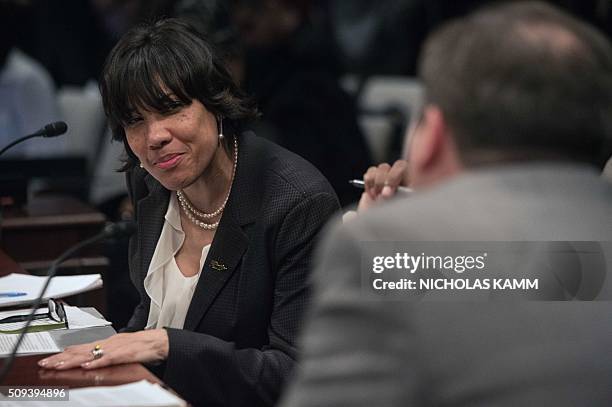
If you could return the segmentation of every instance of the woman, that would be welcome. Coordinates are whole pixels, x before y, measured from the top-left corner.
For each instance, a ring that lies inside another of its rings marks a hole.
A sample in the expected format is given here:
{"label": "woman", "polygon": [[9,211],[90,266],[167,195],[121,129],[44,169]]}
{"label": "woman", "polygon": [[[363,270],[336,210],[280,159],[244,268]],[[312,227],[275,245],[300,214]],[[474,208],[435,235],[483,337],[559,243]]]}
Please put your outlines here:
{"label": "woman", "polygon": [[128,326],[129,331],[100,342],[73,347],[39,362],[43,368],[66,369],[80,366],[86,369],[131,362],[159,364],[164,381],[194,405],[220,406],[273,405],[296,357],[295,338],[307,300],[307,281],[313,242],[323,225],[339,207],[336,196],[326,180],[310,164],[295,155],[248,132],[239,132],[244,121],[253,117],[253,110],[246,104],[222,64],[199,34],[186,24],[170,19],[132,30],[121,39],[108,58],[101,83],[102,100],[116,139],[124,141],[128,157],[126,165],[128,188],[134,207],[138,229],[130,244],[131,277],[142,297]]}

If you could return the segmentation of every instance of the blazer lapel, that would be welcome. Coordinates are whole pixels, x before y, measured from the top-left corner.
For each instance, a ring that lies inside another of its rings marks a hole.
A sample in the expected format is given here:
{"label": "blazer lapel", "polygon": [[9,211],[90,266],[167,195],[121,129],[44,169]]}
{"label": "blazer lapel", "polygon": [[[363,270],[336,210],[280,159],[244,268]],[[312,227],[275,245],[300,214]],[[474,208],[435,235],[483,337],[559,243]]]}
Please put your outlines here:
{"label": "blazer lapel", "polygon": [[184,324],[184,329],[193,331],[205,314],[219,293],[236,270],[244,253],[248,246],[248,239],[244,232],[231,216],[229,215],[223,217],[216,233],[192,299]]}
{"label": "blazer lapel", "polygon": [[245,132],[239,139],[238,160],[234,184],[223,215],[216,233],[191,302],[184,324],[184,329],[194,330],[206,313],[215,299],[239,266],[241,259],[249,244],[249,240],[243,229],[245,225],[255,221],[262,198],[261,196],[263,175],[261,174],[262,166],[259,160],[266,159],[265,150],[258,138],[250,132]]}

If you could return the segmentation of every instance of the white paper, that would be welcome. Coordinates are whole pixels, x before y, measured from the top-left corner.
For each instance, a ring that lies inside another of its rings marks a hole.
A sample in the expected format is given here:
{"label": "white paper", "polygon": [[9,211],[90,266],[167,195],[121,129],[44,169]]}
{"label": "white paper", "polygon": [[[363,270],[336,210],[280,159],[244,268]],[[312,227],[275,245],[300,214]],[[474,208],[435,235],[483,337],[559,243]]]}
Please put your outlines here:
{"label": "white paper", "polygon": [[[60,352],[60,348],[56,344],[48,332],[39,332],[35,333],[27,333],[19,347],[17,354],[29,354],[52,353]],[[2,334],[0,337],[0,356],[4,357],[9,355],[13,348],[19,335],[17,334]]]}
{"label": "white paper", "polygon": [[[46,277],[35,276],[24,274],[18,274],[14,273],[0,278],[0,292],[25,292],[27,295],[16,297],[0,297],[0,307],[7,306],[11,306],[31,303],[38,297],[44,284]],[[90,275],[58,276],[53,278],[45,294],[44,299],[55,298],[60,298],[98,288],[102,286],[101,274],[92,274]]]}
{"label": "white paper", "polygon": [[96,317],[82,310],[77,307],[71,306],[65,306],[64,308],[66,313],[69,325],[69,329],[78,329],[103,326],[108,326],[112,325],[112,323],[102,318]]}
{"label": "white paper", "polygon": [[69,396],[69,401],[37,402],[12,402],[0,403],[0,406],[43,406],[64,407],[87,407],[91,406],[102,407],[185,407],[186,403],[181,399],[156,384],[152,384],[145,380],[118,386],[105,386],[75,389],[70,389]]}

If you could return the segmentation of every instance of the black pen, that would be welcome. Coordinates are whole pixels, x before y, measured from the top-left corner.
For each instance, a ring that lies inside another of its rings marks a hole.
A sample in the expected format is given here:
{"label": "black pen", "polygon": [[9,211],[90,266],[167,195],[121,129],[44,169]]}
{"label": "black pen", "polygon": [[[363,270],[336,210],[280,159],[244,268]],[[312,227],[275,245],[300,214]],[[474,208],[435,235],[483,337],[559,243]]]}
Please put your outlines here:
{"label": "black pen", "polygon": [[[363,180],[354,179],[348,181],[351,185],[357,188],[361,189],[365,189],[365,185]],[[398,186],[397,191],[398,192],[402,194],[406,194],[407,195],[413,192],[414,191],[410,188],[405,187],[401,186]]]}

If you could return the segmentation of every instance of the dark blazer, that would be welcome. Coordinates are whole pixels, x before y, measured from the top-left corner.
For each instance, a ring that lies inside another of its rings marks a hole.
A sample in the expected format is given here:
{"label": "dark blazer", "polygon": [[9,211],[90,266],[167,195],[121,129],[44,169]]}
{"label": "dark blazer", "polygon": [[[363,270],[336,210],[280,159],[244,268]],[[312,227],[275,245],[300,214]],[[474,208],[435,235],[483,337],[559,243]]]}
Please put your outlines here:
{"label": "dark blazer", "polygon": [[[313,244],[322,227],[339,206],[335,193],[323,176],[309,163],[290,152],[251,133],[244,133],[239,138],[238,163],[233,188],[213,241],[185,320],[184,329],[167,329],[169,338],[169,354],[164,366],[162,380],[193,404],[211,406],[248,406],[271,405],[275,402],[295,362],[296,352],[295,340],[308,299],[310,266]],[[128,188],[134,207],[138,229],[130,244],[130,267],[131,277],[142,297],[128,326],[128,330],[144,329],[148,316],[150,300],[144,289],[143,283],[163,225],[170,193],[142,169],[136,168],[127,173]]]}

